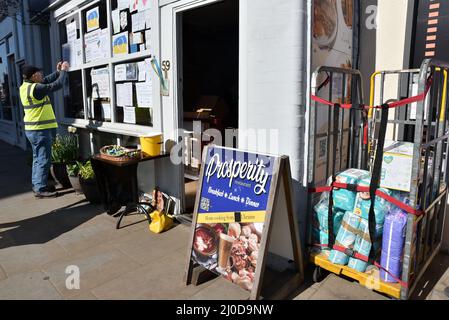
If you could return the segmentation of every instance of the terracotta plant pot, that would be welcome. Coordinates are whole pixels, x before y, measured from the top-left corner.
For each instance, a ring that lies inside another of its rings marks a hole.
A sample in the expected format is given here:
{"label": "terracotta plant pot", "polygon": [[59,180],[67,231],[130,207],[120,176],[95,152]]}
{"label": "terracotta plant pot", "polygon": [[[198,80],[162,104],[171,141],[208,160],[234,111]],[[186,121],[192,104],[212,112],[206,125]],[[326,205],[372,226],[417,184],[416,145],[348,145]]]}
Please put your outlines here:
{"label": "terracotta plant pot", "polygon": [[55,181],[63,187],[64,189],[71,188],[72,186],[69,179],[67,172],[67,165],[64,163],[53,163],[51,167],[51,173]]}
{"label": "terracotta plant pot", "polygon": [[93,204],[97,204],[101,203],[101,198],[97,184],[96,180],[94,179],[85,180],[80,177],[79,180],[81,187],[82,190],[86,198],[89,202]]}
{"label": "terracotta plant pot", "polygon": [[83,191],[81,187],[80,180],[79,176],[70,176],[70,175],[68,176],[71,184],[76,194],[83,194]]}

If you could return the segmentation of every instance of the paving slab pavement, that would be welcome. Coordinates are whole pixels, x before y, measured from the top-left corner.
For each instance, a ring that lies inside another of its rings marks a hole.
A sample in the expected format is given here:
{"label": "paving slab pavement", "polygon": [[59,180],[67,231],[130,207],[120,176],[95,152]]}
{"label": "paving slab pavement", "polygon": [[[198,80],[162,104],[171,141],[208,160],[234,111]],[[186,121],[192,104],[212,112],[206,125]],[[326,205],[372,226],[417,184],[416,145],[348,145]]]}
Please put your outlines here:
{"label": "paving slab pavement", "polygon": [[[0,204],[3,208],[0,212],[0,299],[176,299],[206,300],[247,299],[248,293],[220,278],[209,281],[198,286],[185,286],[183,282],[190,228],[180,225],[162,234],[154,234],[149,232],[147,223],[142,215],[133,215],[125,218],[119,231],[115,228],[116,218],[105,214],[101,206],[88,204],[82,196],[75,195],[73,190],[64,190],[59,198],[37,200],[30,190],[30,168],[26,166],[26,153],[0,141]],[[358,285],[331,275],[319,284],[312,284],[308,273],[305,282],[295,300],[324,299],[382,299],[386,298]],[[80,274],[80,290],[69,290],[66,286],[68,266],[78,266]],[[449,273],[440,272],[433,292],[428,294],[429,298],[438,299],[443,298],[441,293],[448,284]],[[13,155],[18,161],[9,161],[5,154]]]}

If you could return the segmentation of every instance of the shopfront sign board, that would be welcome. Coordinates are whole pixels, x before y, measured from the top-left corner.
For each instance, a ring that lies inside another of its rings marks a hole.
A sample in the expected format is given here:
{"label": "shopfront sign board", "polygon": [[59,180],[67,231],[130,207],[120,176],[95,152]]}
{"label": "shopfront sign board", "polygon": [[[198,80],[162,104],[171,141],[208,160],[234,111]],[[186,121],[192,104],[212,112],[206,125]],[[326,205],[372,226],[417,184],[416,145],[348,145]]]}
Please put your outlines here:
{"label": "shopfront sign board", "polygon": [[261,298],[263,279],[266,268],[267,256],[269,252],[294,262],[295,276],[283,287],[284,291],[303,282],[303,272],[300,240],[293,208],[293,198],[288,157],[252,153],[240,150],[213,146],[209,146],[204,149],[203,160],[195,205],[185,278],[187,284],[191,284],[193,267],[199,267],[219,275],[250,292],[250,299],[257,299]]}

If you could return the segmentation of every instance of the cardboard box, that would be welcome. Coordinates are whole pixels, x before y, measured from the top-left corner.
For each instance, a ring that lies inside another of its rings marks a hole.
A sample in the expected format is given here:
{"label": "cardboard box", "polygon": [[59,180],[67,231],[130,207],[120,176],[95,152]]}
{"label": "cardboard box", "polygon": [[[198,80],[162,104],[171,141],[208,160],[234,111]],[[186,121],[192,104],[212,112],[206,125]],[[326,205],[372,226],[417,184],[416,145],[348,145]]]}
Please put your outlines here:
{"label": "cardboard box", "polygon": [[383,158],[381,176],[380,187],[395,190],[410,192],[412,173],[413,149],[414,145],[413,143],[396,141],[385,141],[384,153]]}

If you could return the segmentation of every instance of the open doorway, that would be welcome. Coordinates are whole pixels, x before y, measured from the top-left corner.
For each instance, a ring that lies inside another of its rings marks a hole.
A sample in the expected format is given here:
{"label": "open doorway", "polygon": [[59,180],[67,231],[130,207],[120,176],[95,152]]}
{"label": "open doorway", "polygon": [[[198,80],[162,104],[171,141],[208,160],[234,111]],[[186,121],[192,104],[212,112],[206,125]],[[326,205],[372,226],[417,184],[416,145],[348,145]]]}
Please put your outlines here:
{"label": "open doorway", "polygon": [[203,132],[210,128],[219,130],[222,134],[224,144],[225,130],[231,128],[236,130],[238,126],[238,81],[239,59],[239,0],[226,0],[180,13],[178,33],[181,44],[178,51],[179,93],[179,105],[183,128],[188,131],[187,145],[185,157],[185,191],[184,201],[185,213],[193,213],[201,162],[201,157],[193,153],[193,144],[200,144],[202,153],[203,144],[194,133],[199,131]]}

